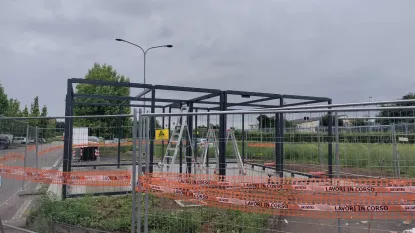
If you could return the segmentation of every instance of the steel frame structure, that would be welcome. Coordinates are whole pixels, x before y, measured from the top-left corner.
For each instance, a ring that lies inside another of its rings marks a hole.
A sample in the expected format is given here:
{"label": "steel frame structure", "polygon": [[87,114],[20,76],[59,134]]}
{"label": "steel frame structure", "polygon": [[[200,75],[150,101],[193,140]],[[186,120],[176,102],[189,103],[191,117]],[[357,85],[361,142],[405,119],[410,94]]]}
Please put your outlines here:
{"label": "steel frame structure", "polygon": [[[65,114],[66,118],[65,123],[64,148],[63,172],[70,172],[72,167],[72,139],[73,119],[69,116],[73,116],[74,105],[104,106],[119,106],[119,114],[122,114],[122,107],[149,107],[154,114],[156,108],[161,109],[164,114],[167,108],[170,114],[172,109],[179,108],[184,104],[188,105],[190,112],[207,111],[215,111],[238,110],[231,107],[272,108],[277,108],[319,103],[323,103],[332,104],[332,99],[325,97],[305,96],[243,91],[176,86],[144,84],[140,83],[120,82],[116,82],[75,78],[67,79],[67,89]],[[88,84],[101,86],[124,87],[145,89],[141,93],[133,97],[129,96],[119,96],[80,94],[75,93],[73,89],[73,84]],[[284,117],[283,113],[275,113],[276,122],[275,133],[276,137],[275,148],[275,153],[276,171],[282,178],[283,174],[283,153]],[[201,96],[189,99],[169,99],[156,97],[157,90],[200,93]],[[226,146],[225,140],[219,142],[219,175],[226,175],[226,160],[225,156]],[[154,141],[155,135],[155,123],[153,118],[150,122],[150,163],[149,172],[153,172]],[[226,115],[221,114],[219,118],[219,138],[225,138],[226,132]],[[245,98],[258,97],[262,98],[236,103],[227,101],[228,97],[233,95]],[[111,103],[85,102],[77,101],[78,98],[86,99],[109,100],[122,101],[121,104]],[[328,152],[329,156],[328,161],[329,174],[332,174],[332,144],[329,140]],[[333,133],[331,120],[329,120],[328,131],[328,139],[332,140]],[[278,104],[260,104],[264,101],[278,100]],[[301,102],[289,104],[283,104],[287,100],[302,100]],[[118,146],[118,163],[113,165],[120,167],[120,143]],[[188,116],[188,125],[193,126],[193,117]],[[66,185],[63,185],[62,190],[63,197],[66,198]],[[244,114],[242,114],[242,131],[244,131]],[[141,97],[150,92],[152,97],[148,98]],[[143,101],[151,103],[147,105],[135,103]],[[180,156],[180,173],[182,170],[182,156]],[[209,101],[209,99],[219,97],[219,101]],[[197,128],[197,116],[195,119],[195,128]],[[208,107],[205,105],[217,105],[214,107]],[[165,124],[163,116],[162,121],[163,128]],[[169,116],[168,127],[170,128],[170,118]],[[242,136],[242,143],[246,140]],[[244,147],[242,147],[242,154],[244,154]],[[329,117],[333,117],[329,111]]]}

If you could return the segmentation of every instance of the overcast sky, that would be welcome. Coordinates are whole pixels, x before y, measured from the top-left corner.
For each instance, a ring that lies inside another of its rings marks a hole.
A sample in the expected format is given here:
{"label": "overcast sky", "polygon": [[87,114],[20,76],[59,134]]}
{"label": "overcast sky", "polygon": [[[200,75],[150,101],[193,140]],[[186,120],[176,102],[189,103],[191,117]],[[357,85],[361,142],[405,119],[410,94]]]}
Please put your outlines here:
{"label": "overcast sky", "polygon": [[63,115],[67,79],[73,77],[82,78],[94,62],[111,64],[118,72],[127,76],[134,82],[143,82],[143,59],[141,51],[125,43],[116,42],[114,38],[122,38],[146,47],[173,43],[174,48],[153,50],[148,54],[147,83],[295,94],[332,97],[335,103],[365,101],[372,95],[372,100],[397,99],[408,92],[415,91],[414,64],[415,58],[415,0],[386,1],[376,0],[371,1],[353,0],[338,1],[328,0],[304,1],[282,0],[207,0],[203,1],[187,0],[173,1],[73,0],[69,1],[55,0],[2,0],[0,4],[0,79],[8,95],[21,101],[23,106],[30,103],[35,96],[39,96],[41,105],[46,104],[49,109],[49,115]]}

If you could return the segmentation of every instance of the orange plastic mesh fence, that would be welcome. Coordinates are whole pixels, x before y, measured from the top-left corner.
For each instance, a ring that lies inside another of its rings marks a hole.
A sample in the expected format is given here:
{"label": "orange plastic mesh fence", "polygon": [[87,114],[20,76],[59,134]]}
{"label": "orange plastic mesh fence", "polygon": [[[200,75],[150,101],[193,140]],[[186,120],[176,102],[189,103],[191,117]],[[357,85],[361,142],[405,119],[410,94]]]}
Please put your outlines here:
{"label": "orange plastic mesh fence", "polygon": [[223,177],[212,175],[165,173],[154,173],[141,177],[142,186],[138,189],[147,191],[159,196],[175,199],[185,199],[189,201],[194,201],[202,205],[266,214],[276,214],[294,216],[302,216],[336,218],[369,218],[413,218],[415,195],[414,180],[388,179],[323,179],[279,178],[238,176],[233,177],[229,176]]}

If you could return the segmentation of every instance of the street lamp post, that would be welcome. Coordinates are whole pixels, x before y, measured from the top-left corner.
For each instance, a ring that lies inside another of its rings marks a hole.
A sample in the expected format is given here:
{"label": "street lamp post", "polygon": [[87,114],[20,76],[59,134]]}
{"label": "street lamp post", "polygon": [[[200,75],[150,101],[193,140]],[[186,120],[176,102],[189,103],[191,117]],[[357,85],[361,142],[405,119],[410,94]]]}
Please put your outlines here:
{"label": "street lamp post", "polygon": [[[147,49],[146,50],[144,49],[140,46],[134,43],[127,41],[126,40],[117,38],[116,41],[123,42],[130,44],[139,48],[142,50],[144,57],[144,66],[143,70],[144,80],[144,84],[146,84],[146,55],[149,50],[157,48],[161,48],[165,47],[167,48],[171,48],[174,46],[172,45],[166,45],[154,46]],[[146,101],[144,101],[144,111],[145,113],[145,109]],[[145,99],[145,95],[144,93],[144,97]]]}

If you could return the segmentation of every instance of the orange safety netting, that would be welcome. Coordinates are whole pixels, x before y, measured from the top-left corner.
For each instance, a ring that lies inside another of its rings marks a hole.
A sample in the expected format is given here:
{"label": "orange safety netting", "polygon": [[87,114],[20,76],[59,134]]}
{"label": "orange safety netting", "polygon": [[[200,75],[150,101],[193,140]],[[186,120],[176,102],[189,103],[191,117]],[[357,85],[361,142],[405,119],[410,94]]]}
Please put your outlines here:
{"label": "orange safety netting", "polygon": [[366,218],[370,216],[374,218],[411,218],[415,209],[415,180],[381,179],[315,179],[250,177],[245,176],[223,177],[212,175],[206,175],[167,173],[154,173],[140,178],[142,185],[136,191],[148,191],[158,196],[176,199],[183,199],[204,205],[237,210],[267,214],[276,214],[296,216],[328,217],[339,218],[359,217]]}

